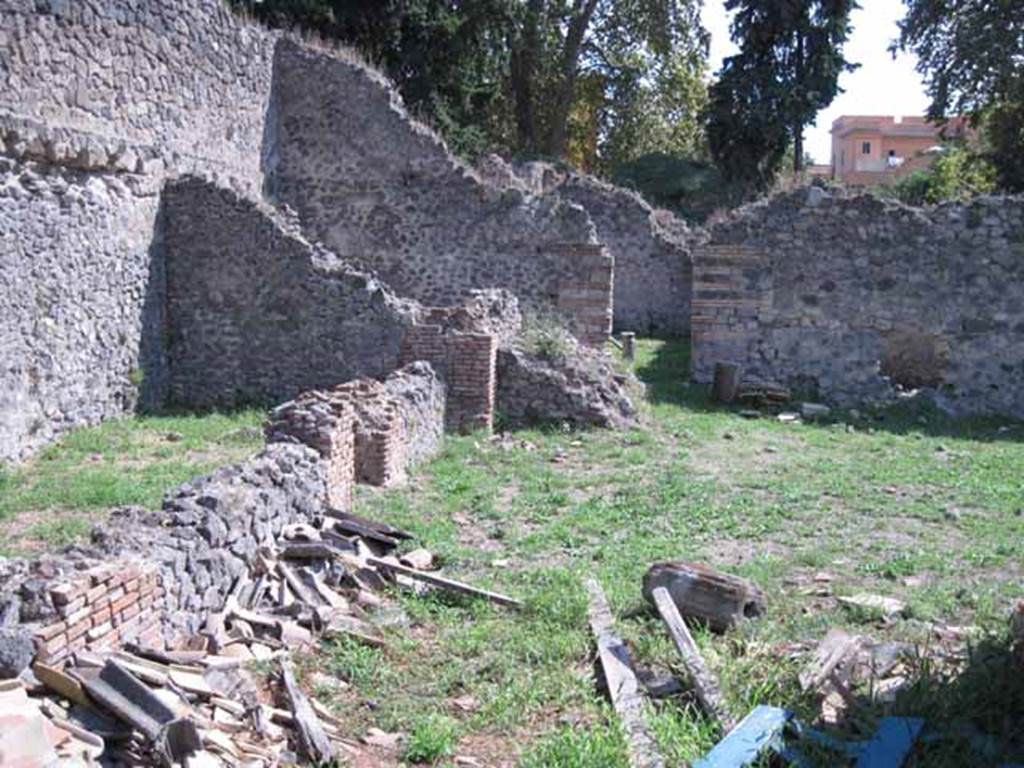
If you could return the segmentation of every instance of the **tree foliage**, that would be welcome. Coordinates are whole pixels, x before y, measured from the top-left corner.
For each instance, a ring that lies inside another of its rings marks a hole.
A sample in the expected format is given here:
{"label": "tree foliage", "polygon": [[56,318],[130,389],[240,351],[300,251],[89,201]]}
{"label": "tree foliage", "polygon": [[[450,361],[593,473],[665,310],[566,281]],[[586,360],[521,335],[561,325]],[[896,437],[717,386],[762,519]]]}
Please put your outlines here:
{"label": "tree foliage", "polygon": [[700,118],[706,95],[704,82],[707,36],[699,21],[700,0],[261,0],[235,0],[264,20],[280,26],[297,24],[352,45],[389,74],[412,109],[429,115],[456,150],[469,154],[492,150],[527,156],[566,158],[591,169],[600,169],[653,150],[698,151],[703,140]]}
{"label": "tree foliage", "polygon": [[879,190],[882,195],[895,198],[911,205],[935,204],[947,201],[964,200],[974,196],[993,192],[996,187],[996,170],[990,162],[964,146],[947,146],[943,154],[927,169],[917,171],[901,179],[890,187]]}
{"label": "tree foliage", "polygon": [[726,9],[735,12],[730,31],[740,53],[726,59],[715,83],[711,86],[707,128],[710,147],[717,164],[729,180],[760,188],[768,185],[778,172],[789,145],[793,144],[794,170],[800,170],[804,155],[802,142],[803,128],[837,96],[839,74],[855,67],[844,59],[842,48],[850,32],[849,14],[858,6],[855,0],[726,0]]}
{"label": "tree foliage", "polygon": [[959,114],[970,116],[974,124],[982,128],[986,153],[996,165],[1000,186],[1011,191],[1024,191],[1024,4],[1018,0],[907,0],[907,15],[900,23],[900,37],[895,47],[912,51],[918,56],[918,70],[924,75],[931,100],[928,116],[937,121]]}

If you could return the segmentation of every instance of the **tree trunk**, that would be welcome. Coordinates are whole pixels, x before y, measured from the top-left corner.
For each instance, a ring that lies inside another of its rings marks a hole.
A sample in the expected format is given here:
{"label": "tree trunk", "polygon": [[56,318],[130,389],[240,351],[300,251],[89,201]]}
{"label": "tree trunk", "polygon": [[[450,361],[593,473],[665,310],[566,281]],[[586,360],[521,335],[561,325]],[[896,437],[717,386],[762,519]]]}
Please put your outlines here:
{"label": "tree trunk", "polygon": [[544,9],[544,0],[529,0],[522,34],[510,42],[511,51],[510,76],[516,123],[518,146],[520,152],[527,155],[535,154],[537,150],[537,130],[534,105],[534,82],[536,74],[536,63],[541,56],[539,31],[540,19]]}
{"label": "tree trunk", "polygon": [[561,82],[551,110],[552,118],[545,151],[551,156],[559,158],[565,157],[568,132],[568,121],[572,105],[580,55],[584,38],[597,4],[597,0],[575,0],[564,44],[561,67]]}
{"label": "tree trunk", "polygon": [[[794,175],[799,175],[803,167],[803,126],[801,114],[801,110],[794,110],[796,122],[793,127],[794,141],[794,154],[793,167]],[[802,30],[797,30],[795,69],[795,79],[797,87],[802,90],[804,86],[804,34]]]}

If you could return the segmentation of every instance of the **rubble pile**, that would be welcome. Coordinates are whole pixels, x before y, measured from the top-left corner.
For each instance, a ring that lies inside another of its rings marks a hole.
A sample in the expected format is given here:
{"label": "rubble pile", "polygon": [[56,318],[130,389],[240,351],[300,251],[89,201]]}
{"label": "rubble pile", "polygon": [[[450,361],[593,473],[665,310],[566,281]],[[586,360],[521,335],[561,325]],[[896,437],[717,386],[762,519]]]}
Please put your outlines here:
{"label": "rubble pile", "polygon": [[[301,761],[324,764],[358,750],[358,745],[343,738],[341,726],[324,706],[301,692],[291,668],[290,654],[313,650],[316,640],[346,637],[378,648],[387,642],[375,619],[375,611],[388,602],[387,591],[393,587],[422,591],[438,586],[515,607],[517,600],[441,577],[433,554],[421,548],[397,554],[413,537],[400,529],[327,507],[312,522],[287,524],[273,543],[259,546],[248,569],[234,578],[222,608],[207,612],[199,630],[175,647],[167,647],[158,632],[120,633],[119,629],[143,614],[138,604],[149,601],[147,627],[159,627],[157,605],[163,592],[157,568],[100,566],[52,587],[51,596],[62,618],[54,626],[66,640],[55,652],[42,642],[30,669],[0,685],[0,764],[26,766],[73,765],[233,766],[269,767]],[[66,639],[83,622],[100,642],[70,646]],[[257,674],[258,664],[270,666],[270,676]]]}

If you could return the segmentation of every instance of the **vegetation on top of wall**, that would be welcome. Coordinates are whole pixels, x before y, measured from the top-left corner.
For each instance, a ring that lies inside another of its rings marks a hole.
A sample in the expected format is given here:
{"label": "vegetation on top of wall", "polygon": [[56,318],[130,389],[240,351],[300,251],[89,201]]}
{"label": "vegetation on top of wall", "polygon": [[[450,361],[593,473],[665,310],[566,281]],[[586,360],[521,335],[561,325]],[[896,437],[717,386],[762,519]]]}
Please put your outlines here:
{"label": "vegetation on top of wall", "polygon": [[549,360],[559,360],[570,354],[576,345],[575,339],[568,329],[564,318],[552,312],[532,311],[524,315],[519,341],[524,350],[538,357]]}
{"label": "vegetation on top of wall", "polygon": [[472,157],[491,151],[519,157],[569,158],[575,166],[597,172],[652,151],[698,152],[703,145],[703,128],[699,116],[706,102],[705,69],[708,38],[700,23],[699,0],[640,0],[628,3],[601,0],[280,0],[231,0],[237,9],[276,27],[299,26],[355,47],[393,79],[410,109],[436,126],[456,152]]}

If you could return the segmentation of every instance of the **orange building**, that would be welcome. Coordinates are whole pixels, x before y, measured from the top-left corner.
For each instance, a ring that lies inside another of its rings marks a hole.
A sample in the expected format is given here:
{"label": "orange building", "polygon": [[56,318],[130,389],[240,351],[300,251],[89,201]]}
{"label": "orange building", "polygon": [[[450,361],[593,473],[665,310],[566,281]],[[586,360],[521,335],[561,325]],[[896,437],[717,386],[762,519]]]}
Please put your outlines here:
{"label": "orange building", "polygon": [[831,128],[832,142],[831,166],[833,179],[852,185],[880,185],[927,167],[933,162],[944,139],[961,138],[966,135],[967,128],[964,118],[954,118],[941,127],[921,117],[866,116],[841,116],[834,121]]}

